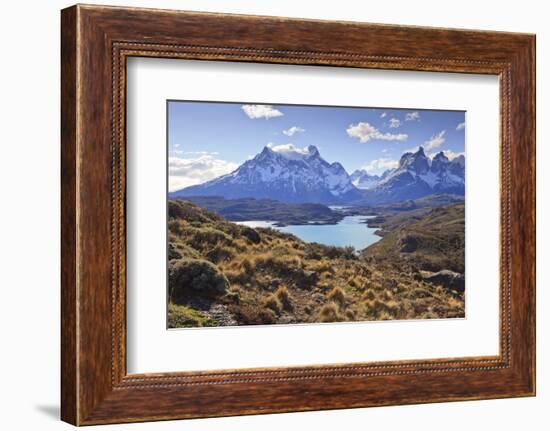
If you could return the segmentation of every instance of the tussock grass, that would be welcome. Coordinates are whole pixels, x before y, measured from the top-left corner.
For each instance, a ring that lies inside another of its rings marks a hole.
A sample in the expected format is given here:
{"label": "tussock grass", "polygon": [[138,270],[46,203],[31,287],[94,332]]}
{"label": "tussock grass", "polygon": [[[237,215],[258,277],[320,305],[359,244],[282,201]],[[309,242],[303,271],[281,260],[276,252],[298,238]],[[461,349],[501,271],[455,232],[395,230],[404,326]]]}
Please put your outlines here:
{"label": "tussock grass", "polygon": [[293,306],[292,303],[292,299],[289,291],[287,287],[285,286],[281,286],[275,291],[274,296],[278,299],[284,310],[292,310]]}
{"label": "tussock grass", "polygon": [[322,306],[319,312],[319,322],[338,322],[342,320],[342,317],[340,316],[338,306],[333,302],[331,302]]}
{"label": "tussock grass", "polygon": [[263,305],[264,307],[269,309],[275,313],[276,315],[280,314],[283,307],[283,306],[277,296],[273,294],[271,294],[264,300]]}
{"label": "tussock grass", "polygon": [[[464,295],[426,282],[420,275],[421,263],[403,260],[399,254],[389,253],[386,257],[359,255],[350,248],[333,247],[303,242],[294,236],[268,228],[252,229],[229,222],[221,217],[185,201],[169,201],[169,268],[172,273],[187,262],[192,261],[194,266],[207,268],[206,274],[200,271],[190,279],[184,275],[190,271],[179,272],[179,282],[170,283],[170,289],[177,285],[179,294],[173,297],[170,314],[170,324],[175,327],[206,326],[218,323],[206,312],[211,305],[222,304],[232,319],[241,325],[284,323],[356,321],[368,320],[464,317]],[[182,308],[174,309],[176,300]]]}
{"label": "tussock grass", "polygon": [[337,304],[340,308],[344,308],[346,303],[346,296],[344,292],[341,288],[337,287],[334,287],[329,293],[327,296],[328,300],[333,302]]}

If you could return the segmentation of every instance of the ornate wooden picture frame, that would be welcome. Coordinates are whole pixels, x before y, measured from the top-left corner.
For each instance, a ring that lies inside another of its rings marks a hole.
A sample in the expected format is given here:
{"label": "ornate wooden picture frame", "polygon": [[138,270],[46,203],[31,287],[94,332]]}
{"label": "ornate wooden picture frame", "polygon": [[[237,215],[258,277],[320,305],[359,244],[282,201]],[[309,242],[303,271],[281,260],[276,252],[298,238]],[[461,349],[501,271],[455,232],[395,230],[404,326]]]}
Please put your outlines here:
{"label": "ornate wooden picture frame", "polygon": [[[263,17],[78,5],[62,11],[61,45],[62,49],[62,153],[62,326],[61,419],[76,425],[82,425],[405,404],[527,396],[535,395],[535,39],[534,35]],[[325,65],[357,68],[486,74],[498,75],[500,84],[501,216],[500,225],[500,355],[489,357],[467,357],[420,360],[217,371],[128,374],[126,370],[126,264],[125,255],[126,59],[134,56],[165,58],[301,65]]]}

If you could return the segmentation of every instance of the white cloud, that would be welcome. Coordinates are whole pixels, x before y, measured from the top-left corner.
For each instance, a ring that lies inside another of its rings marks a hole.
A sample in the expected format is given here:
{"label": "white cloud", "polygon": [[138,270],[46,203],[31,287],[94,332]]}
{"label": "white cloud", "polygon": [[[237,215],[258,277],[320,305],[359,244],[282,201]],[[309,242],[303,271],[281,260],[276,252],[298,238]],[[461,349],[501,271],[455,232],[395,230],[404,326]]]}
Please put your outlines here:
{"label": "white cloud", "polygon": [[292,136],[296,133],[306,132],[304,131],[306,130],[302,128],[297,126],[293,126],[288,129],[281,132],[287,136]]}
{"label": "white cloud", "polygon": [[385,113],[384,111],[380,116],[380,118],[385,118],[387,115],[386,111]]}
{"label": "white cloud", "polygon": [[273,151],[278,153],[284,157],[290,160],[302,160],[304,156],[309,156],[311,153],[310,148],[315,152],[315,147],[302,147],[304,148],[297,147],[291,143],[287,144],[279,144],[279,145],[270,142],[267,146]]}
{"label": "white cloud", "polygon": [[447,131],[443,130],[437,134],[433,135],[429,140],[425,141],[424,145],[426,150],[429,151],[436,148],[440,147],[445,141],[445,134],[446,132]]}
{"label": "white cloud", "polygon": [[397,128],[402,125],[402,123],[399,119],[395,118],[391,118],[389,121],[389,127],[392,128]]}
{"label": "white cloud", "polygon": [[302,148],[298,147],[291,143],[285,144],[280,144],[268,143],[268,147],[272,150],[276,152],[285,154],[286,153],[296,153],[304,155],[310,154],[307,147]]}
{"label": "white cloud", "polygon": [[409,135],[402,133],[393,134],[391,133],[381,133],[378,129],[367,122],[361,122],[356,124],[352,124],[348,127],[346,131],[349,136],[352,137],[358,138],[360,142],[364,143],[373,140],[399,141],[403,141],[407,139]]}
{"label": "white cloud", "polygon": [[420,115],[418,111],[413,111],[415,112],[410,112],[406,114],[405,119],[405,121],[419,121],[420,119]]}
{"label": "white cloud", "polygon": [[[186,151],[179,149],[171,149],[169,151],[169,155],[171,156],[192,155],[219,155],[219,152],[213,151],[214,152],[206,151]],[[179,147],[179,143],[173,146],[177,148]]]}
{"label": "white cloud", "polygon": [[465,122],[463,122],[459,123],[456,127],[456,130],[461,130],[465,129]]}
{"label": "white cloud", "polygon": [[238,164],[215,158],[215,154],[203,154],[198,157],[193,159],[187,159],[176,157],[169,157],[169,191],[173,191],[193,185],[202,183],[233,171],[238,167]]}
{"label": "white cloud", "polygon": [[249,118],[254,119],[264,118],[267,119],[283,116],[283,113],[277,109],[273,108],[271,105],[242,105],[241,108]]}
{"label": "white cloud", "polygon": [[219,155],[219,152],[213,151],[215,152],[203,151],[187,151],[183,153],[185,154],[192,155]]}
{"label": "white cloud", "polygon": [[381,173],[388,169],[393,169],[397,167],[399,163],[397,160],[386,158],[381,158],[377,159],[371,161],[362,168],[368,171],[366,172],[373,173]]}

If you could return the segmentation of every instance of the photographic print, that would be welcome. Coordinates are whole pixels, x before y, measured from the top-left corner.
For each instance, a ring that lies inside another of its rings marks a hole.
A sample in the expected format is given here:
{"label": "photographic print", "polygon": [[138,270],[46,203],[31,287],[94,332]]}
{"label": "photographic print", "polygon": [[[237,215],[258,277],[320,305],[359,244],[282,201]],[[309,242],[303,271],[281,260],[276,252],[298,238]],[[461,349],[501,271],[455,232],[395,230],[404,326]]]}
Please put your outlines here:
{"label": "photographic print", "polygon": [[249,325],[327,323],[392,320],[464,318],[465,310],[465,111],[453,111],[368,107],[353,107],[168,100],[167,105],[167,147],[168,328],[183,328]]}

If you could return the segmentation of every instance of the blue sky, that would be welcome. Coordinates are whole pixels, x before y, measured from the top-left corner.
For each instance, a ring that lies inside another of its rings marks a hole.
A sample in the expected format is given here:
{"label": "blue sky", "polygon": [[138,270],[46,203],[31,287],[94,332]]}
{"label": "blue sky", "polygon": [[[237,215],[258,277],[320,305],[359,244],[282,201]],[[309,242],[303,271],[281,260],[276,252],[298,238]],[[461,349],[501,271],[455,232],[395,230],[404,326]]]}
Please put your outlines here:
{"label": "blue sky", "polygon": [[451,158],[464,152],[465,132],[465,113],[461,111],[444,111],[409,109],[335,107],[325,106],[279,105],[202,102],[168,101],[169,189],[173,190],[208,180],[231,171],[269,145],[274,149],[292,146],[302,148],[311,145],[317,146],[322,157],[329,162],[339,161],[350,174],[356,169],[365,168],[371,173],[378,173],[395,166],[404,152],[416,150],[422,144],[428,155],[443,151]]}

